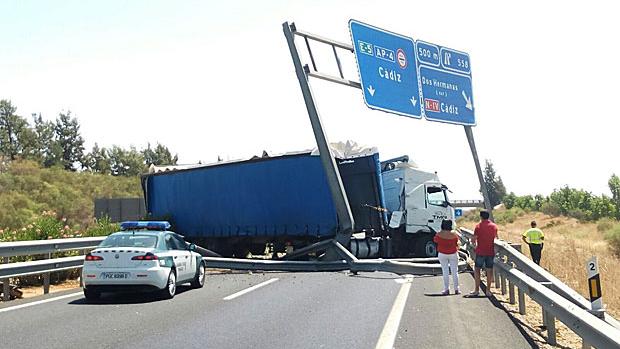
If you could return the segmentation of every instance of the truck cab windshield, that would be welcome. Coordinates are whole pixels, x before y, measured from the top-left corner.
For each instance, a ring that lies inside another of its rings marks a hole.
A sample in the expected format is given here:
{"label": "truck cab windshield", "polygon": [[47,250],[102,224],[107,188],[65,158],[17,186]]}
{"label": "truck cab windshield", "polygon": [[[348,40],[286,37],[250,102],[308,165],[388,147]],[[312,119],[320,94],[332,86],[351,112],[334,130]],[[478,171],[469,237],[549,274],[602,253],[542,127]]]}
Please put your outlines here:
{"label": "truck cab windshield", "polygon": [[449,206],[449,202],[446,194],[442,187],[427,187],[427,200],[430,205],[440,206],[444,207],[448,207]]}

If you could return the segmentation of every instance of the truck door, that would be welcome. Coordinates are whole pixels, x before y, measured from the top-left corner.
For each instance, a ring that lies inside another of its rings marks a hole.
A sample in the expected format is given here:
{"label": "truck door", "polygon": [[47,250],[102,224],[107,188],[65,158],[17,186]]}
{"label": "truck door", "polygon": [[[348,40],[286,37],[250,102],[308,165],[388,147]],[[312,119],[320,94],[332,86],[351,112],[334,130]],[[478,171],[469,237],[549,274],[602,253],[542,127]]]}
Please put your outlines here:
{"label": "truck door", "polygon": [[452,219],[450,212],[450,206],[443,187],[438,185],[427,185],[426,187],[427,207],[429,216],[428,225],[436,231],[440,231],[442,220]]}

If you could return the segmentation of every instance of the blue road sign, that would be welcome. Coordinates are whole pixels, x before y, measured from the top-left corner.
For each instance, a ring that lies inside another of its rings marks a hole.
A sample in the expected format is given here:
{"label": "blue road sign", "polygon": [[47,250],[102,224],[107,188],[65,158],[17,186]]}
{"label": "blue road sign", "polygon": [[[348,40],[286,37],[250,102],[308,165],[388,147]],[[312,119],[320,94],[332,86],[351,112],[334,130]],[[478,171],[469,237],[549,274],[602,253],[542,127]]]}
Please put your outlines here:
{"label": "blue road sign", "polygon": [[476,124],[474,112],[470,64],[469,56],[465,53],[421,41],[418,41],[416,54],[419,62],[419,77],[421,86],[423,113],[427,120],[472,126]]}
{"label": "blue road sign", "polygon": [[421,108],[417,66],[415,55],[415,45],[413,39],[353,20],[349,20],[349,25],[365,103],[370,108],[421,119],[422,113]]}
{"label": "blue road sign", "polygon": [[456,216],[457,218],[462,216],[463,214],[463,210],[460,208],[458,208],[454,210],[455,214],[455,218]]}

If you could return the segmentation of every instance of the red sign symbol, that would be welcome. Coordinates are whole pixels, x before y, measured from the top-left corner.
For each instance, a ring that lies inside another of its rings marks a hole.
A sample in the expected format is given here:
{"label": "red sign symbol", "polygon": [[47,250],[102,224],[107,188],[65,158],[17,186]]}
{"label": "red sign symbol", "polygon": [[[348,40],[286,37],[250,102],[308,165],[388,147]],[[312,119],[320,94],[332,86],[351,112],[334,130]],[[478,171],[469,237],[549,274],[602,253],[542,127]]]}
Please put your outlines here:
{"label": "red sign symbol", "polygon": [[397,61],[399,65],[402,69],[405,69],[407,66],[407,59],[405,54],[403,50],[399,48],[397,51]]}

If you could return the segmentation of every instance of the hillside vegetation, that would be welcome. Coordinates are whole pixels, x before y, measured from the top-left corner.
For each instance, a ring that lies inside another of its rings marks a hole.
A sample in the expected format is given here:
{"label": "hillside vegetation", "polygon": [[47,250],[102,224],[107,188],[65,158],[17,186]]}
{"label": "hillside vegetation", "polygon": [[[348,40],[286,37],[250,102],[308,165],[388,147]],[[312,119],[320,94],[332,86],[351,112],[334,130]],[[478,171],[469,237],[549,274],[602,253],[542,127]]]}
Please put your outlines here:
{"label": "hillside vegetation", "polygon": [[[620,316],[620,282],[620,269],[616,267],[620,264],[619,250],[615,242],[615,237],[620,235],[620,222],[613,219],[603,218],[597,221],[581,221],[575,218],[563,216],[554,216],[540,212],[529,211],[518,208],[502,209],[492,211],[499,228],[499,237],[504,240],[517,243],[522,243],[521,236],[523,232],[529,228],[532,220],[536,221],[545,234],[545,242],[541,262],[541,266],[587,298],[589,293],[587,281],[586,261],[593,256],[597,256],[602,283],[603,300],[611,315]],[[458,221],[458,225],[473,229],[478,219],[477,211],[472,211]],[[522,253],[531,258],[527,244],[522,244]]]}
{"label": "hillside vegetation", "polygon": [[30,161],[13,161],[0,164],[0,230],[16,230],[26,227],[38,218],[44,212],[53,212],[56,217],[72,228],[85,228],[93,224],[94,198],[131,197],[142,196],[139,176],[130,177],[105,175],[86,172],[77,172],[67,171],[60,167],[43,168],[40,164]]}

